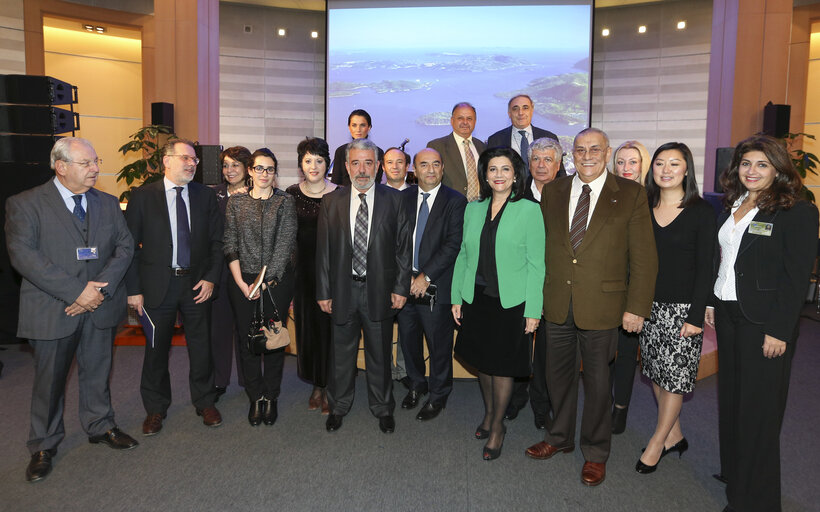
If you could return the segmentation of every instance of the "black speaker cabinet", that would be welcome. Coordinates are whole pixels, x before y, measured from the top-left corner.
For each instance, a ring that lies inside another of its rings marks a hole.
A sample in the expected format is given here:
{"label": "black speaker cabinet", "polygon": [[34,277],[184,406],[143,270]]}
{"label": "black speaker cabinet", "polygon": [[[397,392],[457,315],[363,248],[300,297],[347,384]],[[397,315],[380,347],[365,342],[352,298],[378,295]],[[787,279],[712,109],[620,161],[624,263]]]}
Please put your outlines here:
{"label": "black speaker cabinet", "polygon": [[0,75],[0,103],[24,104],[33,105],[59,105],[76,104],[78,100],[77,87],[48,76],[20,75]]}
{"label": "black speaker cabinet", "polygon": [[720,193],[724,192],[720,183],[720,178],[729,168],[734,151],[734,147],[720,147],[716,149],[715,169],[714,178],[714,193]]}
{"label": "black speaker cabinet", "polygon": [[80,129],[79,114],[68,110],[55,107],[43,106],[13,105],[0,105],[0,132],[16,134],[32,134],[47,135],[63,133]]}
{"label": "black speaker cabinet", "polygon": [[220,163],[220,156],[222,149],[222,145],[196,145],[194,149],[198,158],[200,159],[194,179],[196,181],[208,185],[212,185],[219,184],[222,180],[222,175]]}
{"label": "black speaker cabinet", "polygon": [[52,135],[14,135],[0,134],[0,162],[33,163],[49,163],[50,153],[55,141],[60,138]]}
{"label": "black speaker cabinet", "polygon": [[155,102],[151,104],[151,125],[162,125],[167,126],[174,130],[174,106],[172,103],[160,102]]}
{"label": "black speaker cabinet", "polygon": [[764,108],[763,132],[774,137],[781,137],[789,133],[790,115],[790,105],[776,104],[769,102]]}

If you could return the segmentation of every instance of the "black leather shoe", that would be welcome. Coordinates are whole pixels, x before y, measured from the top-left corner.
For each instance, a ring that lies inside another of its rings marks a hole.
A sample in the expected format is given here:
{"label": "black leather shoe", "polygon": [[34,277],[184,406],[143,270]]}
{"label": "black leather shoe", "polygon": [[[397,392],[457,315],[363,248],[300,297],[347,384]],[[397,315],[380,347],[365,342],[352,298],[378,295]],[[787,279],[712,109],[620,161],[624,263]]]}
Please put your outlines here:
{"label": "black leather shoe", "polygon": [[614,406],[612,413],[611,430],[612,434],[622,434],[625,430],[628,411],[628,407],[621,408]]}
{"label": "black leather shoe", "polygon": [[395,430],[395,421],[393,415],[383,416],[379,417],[379,426],[380,430],[384,433],[393,433]]}
{"label": "black leather shoe", "polygon": [[421,392],[413,390],[410,390],[405,397],[402,402],[401,407],[404,409],[412,409],[416,407],[423,396],[426,395],[426,392]]}
{"label": "black leather shoe", "polygon": [[684,452],[688,450],[689,445],[687,439],[684,437],[677,443],[668,449],[664,448],[662,455],[663,458],[670,453],[675,452],[679,452],[679,458],[681,458]]}
{"label": "black leather shoe", "polygon": [[248,416],[248,420],[251,426],[257,426],[261,424],[264,413],[265,415],[266,401],[264,397],[260,397],[260,398],[256,400],[251,402],[249,411]]}
{"label": "black leather shoe", "polygon": [[416,417],[417,420],[422,421],[426,421],[431,420],[438,416],[440,412],[444,409],[444,406],[438,403],[433,403],[428,400],[420,410]]}
{"label": "black leather shoe", "polygon": [[215,394],[214,403],[218,402],[219,398],[226,393],[226,388],[224,387],[219,386],[215,386]]}
{"label": "black leather shoe", "polygon": [[506,420],[512,420],[516,419],[519,413],[519,409],[512,405],[510,405],[507,409],[505,413],[504,418]]}
{"label": "black leather shoe", "polygon": [[534,423],[536,428],[540,430],[545,430],[546,426],[546,418],[545,414],[539,413],[535,413],[534,416]]}
{"label": "black leather shoe", "polygon": [[116,427],[102,434],[89,437],[89,442],[93,444],[101,443],[105,444],[114,449],[121,450],[126,450],[134,448],[139,444],[136,440],[127,434],[121,431],[118,427]]}
{"label": "black leather shoe", "polygon": [[266,403],[266,407],[263,416],[263,420],[266,425],[274,425],[278,417],[277,399],[271,400],[265,399]]}
{"label": "black leather shoe", "polygon": [[722,473],[719,473],[711,475],[715,478],[715,479],[724,484],[728,484],[728,480],[724,477]]}
{"label": "black leather shoe", "polygon": [[37,452],[31,456],[31,459],[26,471],[26,480],[29,482],[36,482],[45,478],[52,471],[52,458],[56,455],[57,451],[55,447],[51,449]]}
{"label": "black leather shoe", "polygon": [[328,432],[336,431],[341,428],[343,421],[343,416],[340,415],[330,414],[326,421],[326,428]]}

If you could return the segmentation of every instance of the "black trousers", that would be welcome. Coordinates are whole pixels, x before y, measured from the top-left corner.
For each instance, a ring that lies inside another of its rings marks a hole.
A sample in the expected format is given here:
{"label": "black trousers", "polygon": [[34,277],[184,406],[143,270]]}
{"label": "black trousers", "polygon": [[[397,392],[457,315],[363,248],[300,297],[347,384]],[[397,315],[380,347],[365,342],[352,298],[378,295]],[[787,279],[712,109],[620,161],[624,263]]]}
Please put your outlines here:
{"label": "black trousers", "polygon": [[780,434],[787,398],[792,360],[796,343],[788,343],[785,353],[780,357],[769,359],[764,357],[762,349],[764,334],[761,325],[752,324],[743,315],[737,302],[717,301],[715,322],[718,345],[719,368],[718,381],[720,457],[722,474],[729,480],[726,489],[729,506],[736,510],[746,512],[765,511],[774,512],[781,511]]}
{"label": "black trousers", "polygon": [[583,361],[584,405],[581,424],[580,445],[586,461],[603,463],[608,459],[611,443],[611,399],[609,383],[609,365],[614,357],[617,343],[617,328],[602,330],[586,330],[576,327],[571,306],[565,324],[547,323],[547,357],[546,368],[547,382],[554,414],[553,418],[547,420],[545,441],[557,447],[574,446],[576,424],[580,362],[578,354]]}
{"label": "black trousers", "polygon": [[531,377],[521,378],[515,378],[512,398],[508,410],[514,408],[518,410],[522,409],[529,401],[534,414],[548,417],[551,410],[551,405],[546,383],[546,361],[547,357],[546,340],[546,323],[543,316],[535,333]]}
{"label": "black trousers", "polygon": [[144,307],[155,326],[153,345],[147,338],[140,387],[143,404],[148,414],[165,414],[171,403],[171,390],[168,360],[175,321],[178,311],[182,316],[189,361],[189,384],[191,399],[194,406],[199,409],[213,406],[215,397],[210,340],[210,301],[198,304],[194,303],[194,296],[199,292],[192,289],[195,283],[190,276],[171,277],[164,299],[161,304],[154,308]]}
{"label": "black trousers", "polygon": [[[235,318],[235,323],[240,331],[239,346],[240,359],[246,394],[252,402],[257,400],[263,396],[272,400],[276,400],[280,393],[285,354],[285,348],[280,349],[263,355],[257,355],[250,352],[247,345],[249,327],[257,302],[248,300],[241,291],[234,280],[230,278],[228,286],[228,292]],[[282,324],[287,325],[288,311],[293,295],[293,271],[287,271],[277,286],[271,289],[271,293],[281,316]],[[263,291],[261,295],[264,301],[264,310],[266,315],[273,312],[273,305],[267,292]],[[258,274],[248,274],[242,273],[242,277],[246,284],[252,283]]]}
{"label": "black trousers", "polygon": [[616,358],[611,364],[611,384],[614,404],[624,406],[629,406],[633,389],[635,372],[638,363],[639,335],[635,333],[626,332],[623,328],[618,328],[618,332],[617,353]]}
{"label": "black trousers", "polygon": [[352,315],[345,323],[332,325],[332,335],[330,377],[327,389],[327,395],[331,413],[335,415],[346,415],[351,408],[354,400],[356,369],[360,333],[363,333],[369,408],[374,416],[379,417],[392,415],[395,408],[395,401],[392,394],[391,359],[393,317],[380,321],[372,321],[368,316],[367,283],[351,280]]}
{"label": "black trousers", "polygon": [[65,436],[63,415],[64,409],[66,380],[76,353],[79,387],[79,412],[80,422],[86,434],[90,436],[102,434],[116,426],[110,398],[109,381],[115,328],[97,329],[90,318],[91,313],[84,313],[76,331],[68,337],[55,340],[28,340],[34,351],[35,373],[32,394],[30,416],[31,420],[29,438],[27,445],[31,453],[56,448]]}
{"label": "black trousers", "polygon": [[[445,406],[453,385],[452,375],[453,339],[455,326],[451,311],[451,304],[434,303],[432,312],[429,306],[408,303],[398,314],[399,344],[404,356],[404,364],[411,381],[411,389],[421,392],[430,392],[429,402]],[[425,378],[426,368],[424,357],[423,335],[426,337],[430,364],[429,379]]]}
{"label": "black trousers", "polygon": [[238,384],[244,387],[244,377],[242,372],[241,359],[239,345],[243,335],[237,327],[234,321],[234,316],[230,302],[228,289],[229,279],[232,283],[233,278],[226,266],[223,271],[216,297],[212,300],[211,325],[211,352],[214,369],[214,386],[225,388],[229,386],[232,370],[232,364],[235,357],[237,372]]}

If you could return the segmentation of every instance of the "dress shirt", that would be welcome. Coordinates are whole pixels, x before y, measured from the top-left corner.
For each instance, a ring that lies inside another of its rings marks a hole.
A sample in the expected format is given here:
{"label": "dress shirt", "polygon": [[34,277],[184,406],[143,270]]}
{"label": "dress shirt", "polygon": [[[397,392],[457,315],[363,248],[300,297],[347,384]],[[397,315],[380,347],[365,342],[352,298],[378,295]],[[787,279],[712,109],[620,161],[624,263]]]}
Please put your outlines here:
{"label": "dress shirt", "polygon": [[[178,269],[177,258],[177,219],[176,204],[177,192],[175,188],[179,186],[172,182],[165,176],[163,180],[170,223],[173,249],[172,250],[172,257],[171,266]],[[182,187],[182,195],[188,215],[189,227],[190,230],[190,221],[191,217],[190,206],[190,198],[187,184]]]}
{"label": "dress shirt", "polygon": [[[531,182],[530,188],[532,193],[535,200],[540,203],[541,199],[541,192],[538,187],[534,179]],[[572,207],[570,212],[574,213],[574,209]],[[577,203],[577,198],[575,202]]]}
{"label": "dress shirt", "polygon": [[[58,191],[63,199],[65,204],[69,211],[73,213],[75,206],[75,202],[73,198],[74,195],[79,195],[72,192],[65,187],[59,180],[56,176],[52,179]],[[87,201],[85,193],[83,193],[81,202],[82,208],[87,212],[88,210],[87,205]]]}
{"label": "dress shirt", "polygon": [[605,169],[601,176],[589,183],[582,182],[578,174],[573,178],[569,202],[569,216],[570,222],[572,221],[579,198],[582,192],[582,188],[585,183],[591,187],[589,211],[587,217],[587,228],[592,217],[603,187],[607,178],[608,173]]}
{"label": "dress shirt", "polygon": [[720,263],[717,277],[713,291],[716,297],[723,301],[737,301],[737,296],[735,274],[734,267],[743,235],[759,210],[755,205],[737,224],[734,219],[734,214],[748,194],[747,193],[735,202],[728,218],[720,228],[718,234],[720,249]]}
{"label": "dress shirt", "polygon": [[[416,222],[414,222],[415,225],[413,233],[413,243],[412,247],[416,248],[416,234],[418,214],[422,204],[423,193],[427,193],[430,194],[427,201],[428,210],[431,212],[437,194],[441,187],[441,182],[437,186],[428,192],[423,191],[420,187],[418,188],[417,201],[417,205],[415,215]],[[413,270],[418,271],[418,269],[414,265]],[[429,222],[429,216],[428,218],[428,224]]]}
{"label": "dress shirt", "polygon": [[[359,208],[361,202],[358,196],[361,192],[351,185],[350,212],[349,225],[351,236],[351,249],[355,241],[355,234],[356,218]],[[372,224],[374,205],[375,191],[375,183],[365,193],[368,210],[367,243],[368,248],[369,244],[370,227]],[[351,266],[352,275],[357,275],[351,264]],[[366,275],[366,271],[365,273],[361,275]]]}
{"label": "dress shirt", "polygon": [[[512,125],[511,142],[511,148],[523,158],[525,158],[525,155],[520,155],[521,137],[519,131],[521,130]],[[532,125],[529,125],[527,128],[523,129],[527,134],[527,139],[529,144],[532,145],[534,136],[532,130]]]}
{"label": "dress shirt", "polygon": [[[453,137],[454,137],[458,147],[461,156],[463,167],[465,171],[465,176],[468,171],[466,159],[464,151],[464,140],[466,139],[453,132],[452,133]],[[471,136],[468,140],[470,140],[470,147],[473,154],[476,164],[476,171],[477,173],[479,155]]]}

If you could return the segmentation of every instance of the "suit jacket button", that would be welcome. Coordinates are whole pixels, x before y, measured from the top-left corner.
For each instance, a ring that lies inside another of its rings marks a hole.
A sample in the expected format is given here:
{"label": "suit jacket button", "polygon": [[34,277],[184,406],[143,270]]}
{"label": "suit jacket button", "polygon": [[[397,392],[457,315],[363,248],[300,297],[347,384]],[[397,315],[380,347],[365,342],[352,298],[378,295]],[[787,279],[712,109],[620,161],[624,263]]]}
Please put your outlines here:
{"label": "suit jacket button", "polygon": [[737,277],[743,277],[743,273],[742,272],[738,272],[737,275]]}
{"label": "suit jacket button", "polygon": [[577,263],[577,259],[573,259],[572,262],[573,264]]}
{"label": "suit jacket button", "polygon": [[566,283],[567,285],[571,285],[571,281],[569,280],[567,280]]}

